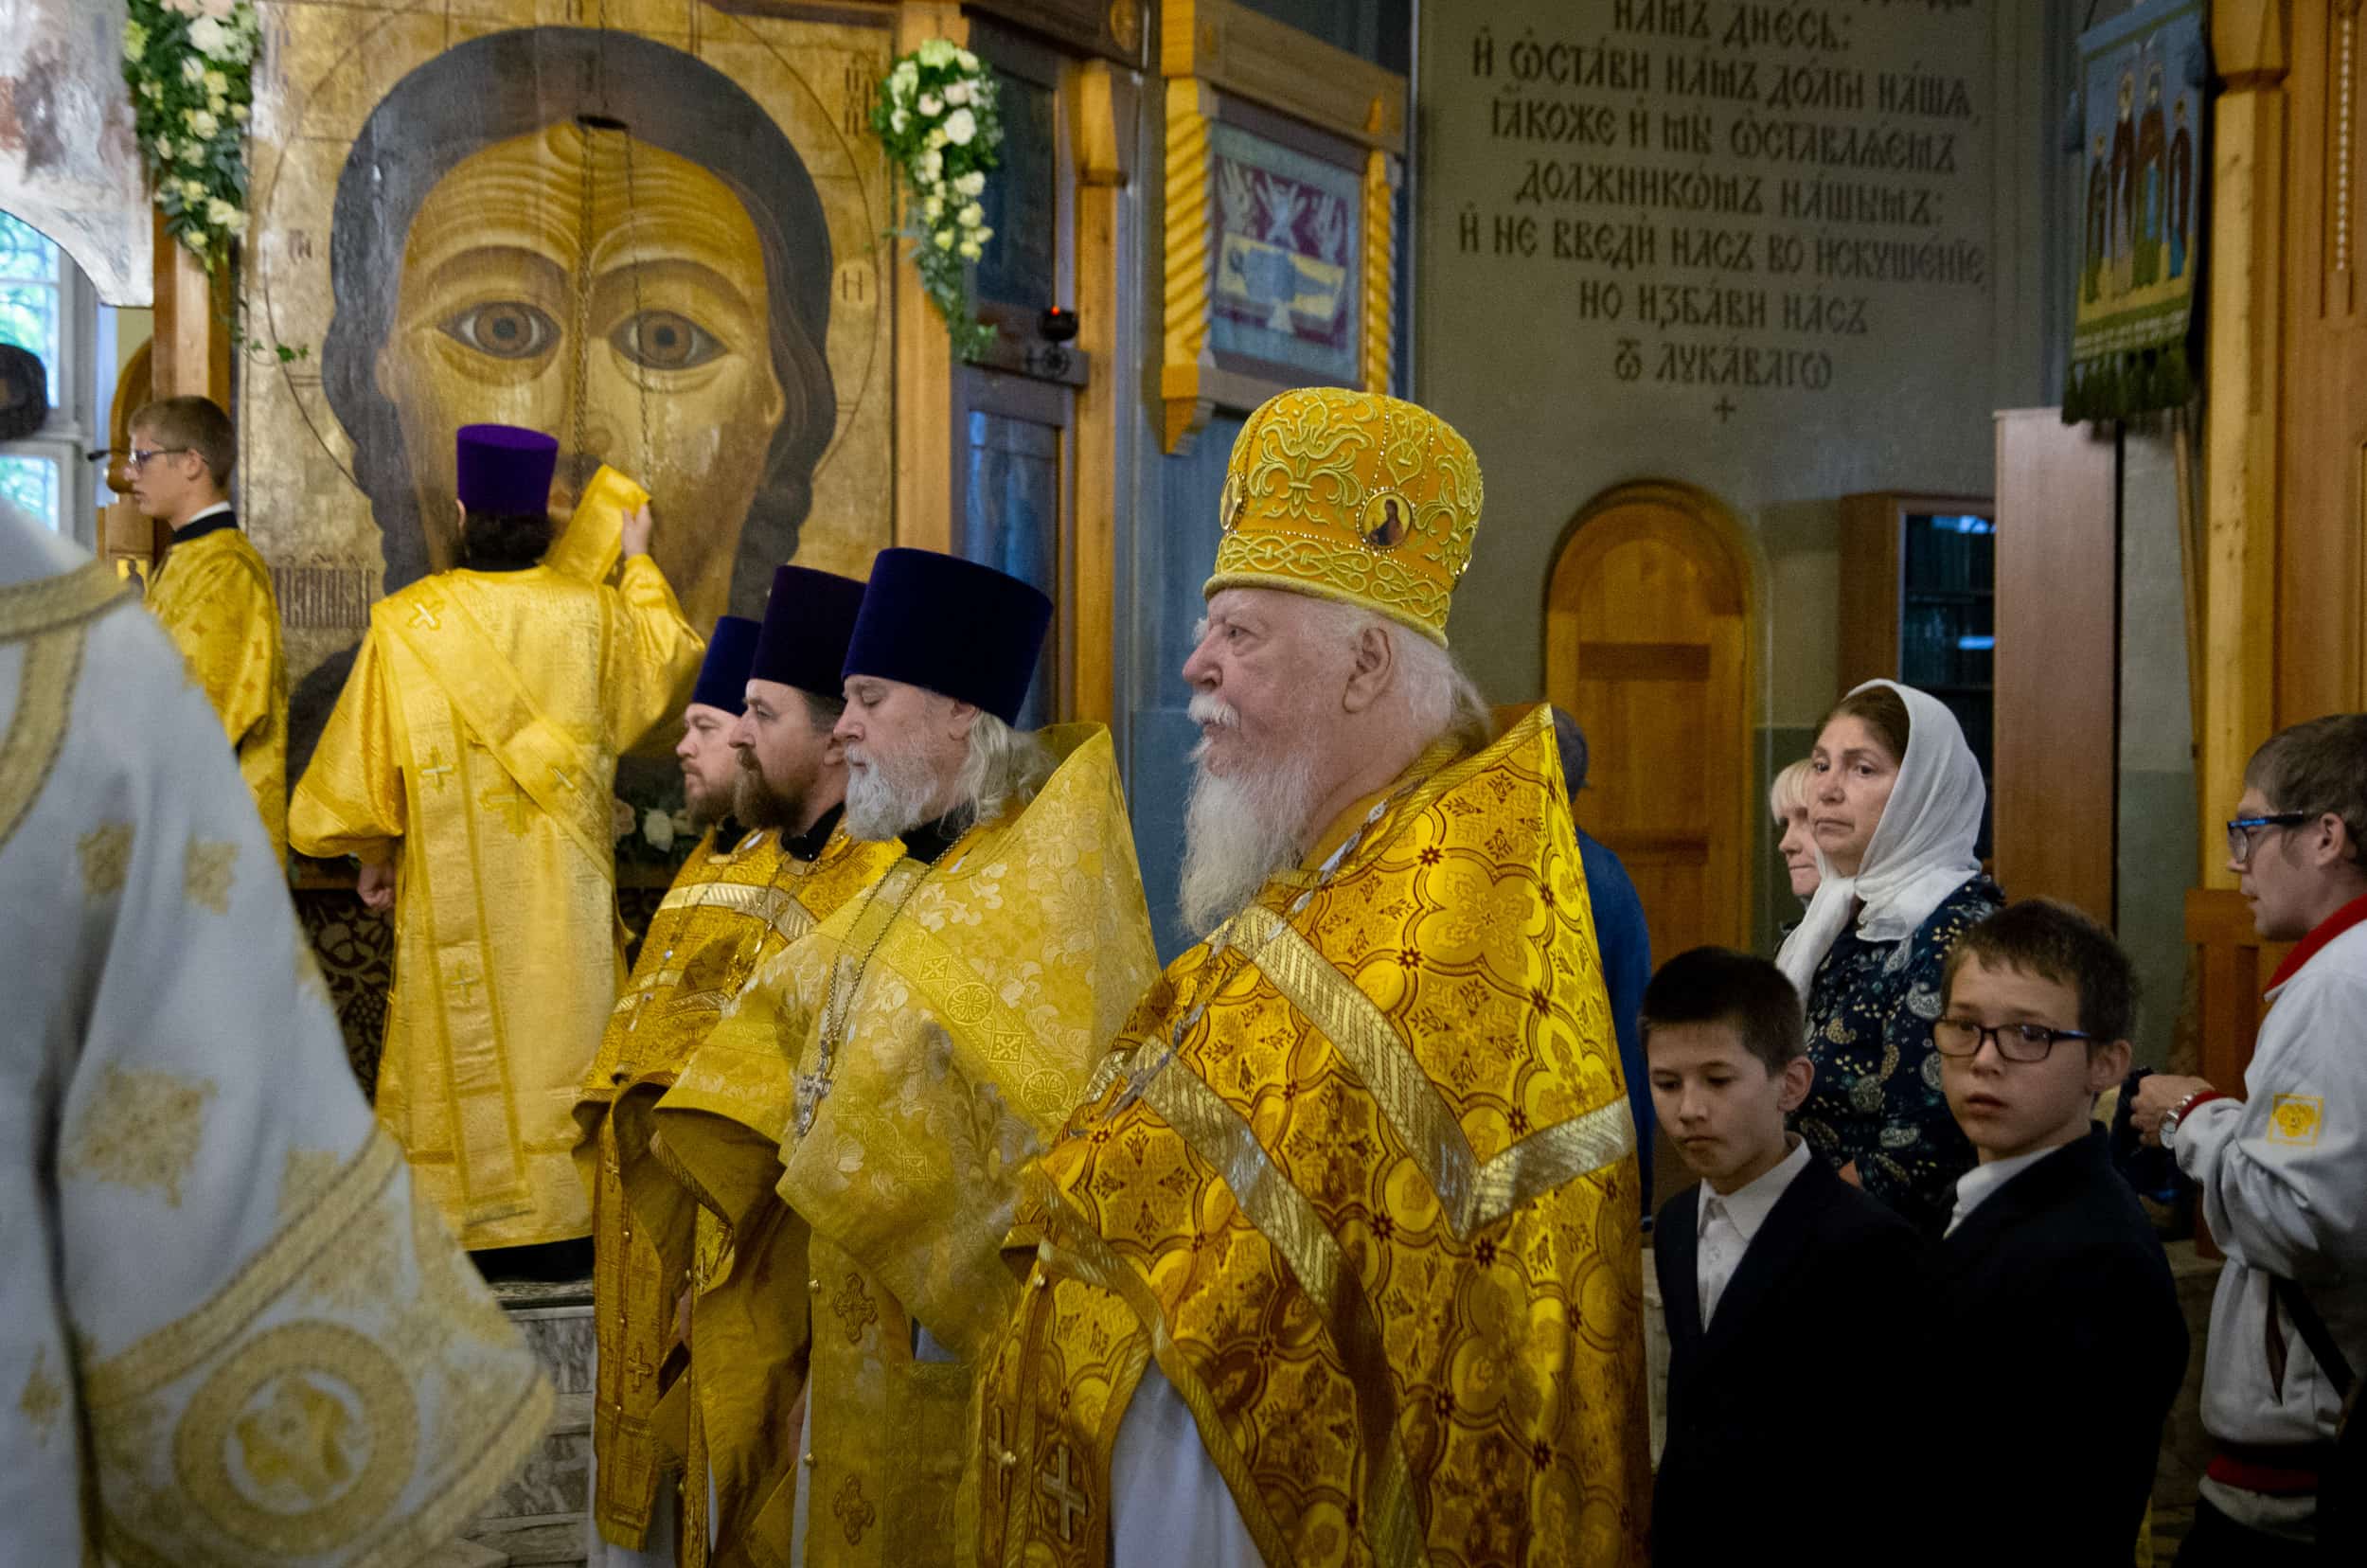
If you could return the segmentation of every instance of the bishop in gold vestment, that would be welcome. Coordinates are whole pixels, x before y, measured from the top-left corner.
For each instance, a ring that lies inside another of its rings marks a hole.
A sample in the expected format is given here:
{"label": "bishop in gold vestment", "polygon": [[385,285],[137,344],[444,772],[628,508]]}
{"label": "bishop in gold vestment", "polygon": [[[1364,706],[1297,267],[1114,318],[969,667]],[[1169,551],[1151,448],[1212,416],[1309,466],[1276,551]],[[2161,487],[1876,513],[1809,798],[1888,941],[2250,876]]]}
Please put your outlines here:
{"label": "bishop in gold vestment", "polygon": [[[534,565],[436,573],[382,601],[291,809],[291,840],[305,854],[361,856],[367,888],[395,856],[396,971],[376,1100],[378,1115],[403,1148],[418,1180],[472,1251],[583,1238],[591,1229],[589,1198],[573,1166],[575,1101],[623,977],[609,809],[616,756],[680,706],[703,648],[651,560],[632,551],[613,590]],[[464,461],[461,495],[480,525],[506,517],[524,526],[544,505],[556,446],[536,447],[539,473],[493,481]]]}
{"label": "bishop in gold vestment", "polygon": [[667,1161],[729,1222],[743,1266],[761,1226],[771,1277],[769,1333],[793,1342],[804,1372],[803,1424],[774,1429],[756,1467],[715,1471],[722,1520],[719,1562],[924,1566],[955,1560],[954,1509],[975,1359],[1015,1295],[998,1248],[1014,1212],[1018,1174],[1080,1094],[1090,1066],[1155,964],[1110,736],[1097,726],[1013,731],[1050,609],[1041,597],[987,567],[896,549],[877,561],[847,669],[848,829],[861,839],[897,834],[900,854],[881,879],[777,956],[691,1060],[655,1114]]}
{"label": "bishop in gold vestment", "polygon": [[[829,756],[837,681],[863,584],[788,565],[777,570],[764,626],[726,615],[716,626],[677,747],[692,814],[712,822],[651,921],[631,981],[616,1005],[576,1108],[586,1133],[577,1154],[594,1196],[596,1330],[594,1523],[610,1544],[665,1559],[678,1545],[663,1527],[666,1471],[679,1471],[678,1564],[691,1568],[706,1559],[708,1452],[745,1445],[742,1392],[771,1386],[763,1349],[731,1336],[730,1300],[695,1310],[691,1346],[709,1342],[695,1376],[666,1379],[675,1397],[659,1399],[683,1292],[720,1289],[734,1271],[719,1219],[696,1208],[651,1154],[648,1112],[756,969],[867,884],[896,857],[889,846],[855,844],[838,829],[845,776],[844,761]],[[626,1200],[635,1185],[658,1190],[652,1223],[642,1221]],[[712,1399],[725,1415],[703,1423],[696,1407]],[[770,732],[781,718],[780,757]]]}
{"label": "bishop in gold vestment", "polygon": [[987,1355],[973,1436],[980,1481],[966,1502],[982,1564],[1558,1563],[1611,1568],[1642,1564],[1648,1483],[1634,1139],[1548,709],[1495,723],[1444,651],[1444,618],[1481,509],[1479,468],[1460,436],[1422,409],[1371,395],[1325,390],[1284,395],[1251,418],[1232,455],[1204,636],[1184,670],[1204,736],[1187,828],[1184,912],[1208,935],[1148,988],[1077,1113],[1031,1173],[1007,1256],[1026,1285]]}
{"label": "bishop in gold vestment", "polygon": [[149,589],[147,604],[183,653],[190,673],[220,719],[275,853],[284,864],[287,848],[287,701],[279,615],[269,567],[240,527],[225,494],[235,448],[229,421],[218,407],[204,398],[182,397],[146,405],[130,421],[133,450],[142,457],[133,472],[133,497],[145,514],[172,526],[171,544]]}

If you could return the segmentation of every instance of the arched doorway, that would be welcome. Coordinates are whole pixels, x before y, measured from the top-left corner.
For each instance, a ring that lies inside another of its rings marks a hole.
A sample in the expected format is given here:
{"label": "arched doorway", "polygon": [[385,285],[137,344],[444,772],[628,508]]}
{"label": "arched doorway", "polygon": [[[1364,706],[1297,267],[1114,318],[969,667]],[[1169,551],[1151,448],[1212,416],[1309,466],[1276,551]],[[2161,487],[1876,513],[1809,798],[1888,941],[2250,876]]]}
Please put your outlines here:
{"label": "arched doorway", "polygon": [[1673,483],[1641,483],[1619,487],[1592,501],[1574,520],[1551,573],[1546,614],[1546,682],[1549,700],[1578,718],[1592,748],[1588,787],[1576,803],[1580,826],[1619,855],[1644,904],[1656,962],[1705,942],[1749,949],[1753,926],[1753,835],[1751,577],[1737,525],[1706,494]]}

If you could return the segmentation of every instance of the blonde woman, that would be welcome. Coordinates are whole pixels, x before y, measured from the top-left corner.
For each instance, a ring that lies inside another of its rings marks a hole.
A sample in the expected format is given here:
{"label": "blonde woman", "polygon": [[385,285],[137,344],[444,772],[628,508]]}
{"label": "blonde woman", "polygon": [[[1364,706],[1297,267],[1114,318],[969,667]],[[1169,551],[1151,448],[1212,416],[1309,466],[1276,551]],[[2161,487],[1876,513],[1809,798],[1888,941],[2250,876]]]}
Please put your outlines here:
{"label": "blonde woman", "polygon": [[1809,822],[1809,785],[1811,763],[1805,758],[1793,761],[1777,774],[1770,790],[1770,805],[1778,838],[1776,847],[1787,871],[1791,892],[1805,905],[1813,898],[1822,879],[1815,842]]}

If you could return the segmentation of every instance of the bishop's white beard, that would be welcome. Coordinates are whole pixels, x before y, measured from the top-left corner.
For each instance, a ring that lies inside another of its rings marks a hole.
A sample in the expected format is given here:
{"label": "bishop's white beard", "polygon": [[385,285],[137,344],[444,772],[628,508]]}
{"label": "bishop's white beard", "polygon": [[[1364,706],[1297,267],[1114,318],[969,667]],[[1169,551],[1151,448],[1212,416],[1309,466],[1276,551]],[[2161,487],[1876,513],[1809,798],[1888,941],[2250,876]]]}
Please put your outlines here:
{"label": "bishop's white beard", "polygon": [[[1195,775],[1187,807],[1179,900],[1181,916],[1193,934],[1203,936],[1249,903],[1271,876],[1296,864],[1303,854],[1313,787],[1312,758],[1296,749],[1279,757],[1252,759],[1223,776],[1208,771],[1205,739],[1193,752]],[[1237,722],[1228,705],[1203,693],[1192,702],[1194,721],[1230,725]]]}
{"label": "bishop's white beard", "polygon": [[930,807],[942,784],[924,757],[885,750],[850,745],[847,752],[849,765],[842,822],[851,839],[875,842],[893,840],[931,819]]}

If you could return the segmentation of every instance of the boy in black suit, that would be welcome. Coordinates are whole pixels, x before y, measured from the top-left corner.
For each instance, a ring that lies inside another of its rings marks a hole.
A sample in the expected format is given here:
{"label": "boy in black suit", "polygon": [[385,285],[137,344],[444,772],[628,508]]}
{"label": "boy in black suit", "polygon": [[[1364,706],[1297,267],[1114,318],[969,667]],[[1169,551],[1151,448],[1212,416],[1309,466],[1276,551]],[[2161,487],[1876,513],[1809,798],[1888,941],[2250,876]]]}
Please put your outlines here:
{"label": "boy in black suit", "polygon": [[1942,1329],[1931,1342],[1957,1392],[1949,1472],[1957,1486],[1985,1475],[1990,1504],[1949,1521],[1961,1560],[2130,1563],[2152,1487],[2164,1420],[2184,1374],[2188,1338],[2164,1254],[2132,1191],[2109,1165],[2107,1137],[2091,1120],[2096,1096],[2121,1079],[2128,1065],[2136,988],[2132,967],[2109,933],[2076,910],[2046,900],[2012,904],[1964,934],[1949,958],[1934,1035],[1947,1099],[1981,1161],[1958,1182],[1955,1210],[1941,1252]]}
{"label": "boy in black suit", "polygon": [[[1647,985],[1641,1009],[1649,1079],[1659,1119],[1701,1184],[1674,1197],[1657,1218],[1653,1253],[1671,1340],[1666,1443],[1654,1489],[1652,1558],[1657,1568],[1756,1560],[1786,1540],[1823,1562],[1914,1561],[1918,1547],[1900,1533],[1923,1454],[1913,1430],[1930,1373],[1921,1340],[1930,1331],[1927,1243],[1887,1206],[1844,1183],[1784,1125],[1812,1082],[1800,994],[1771,962],[1727,950],[1700,947],[1667,962]],[[1846,1474],[1845,1501],[1833,1488]]]}

